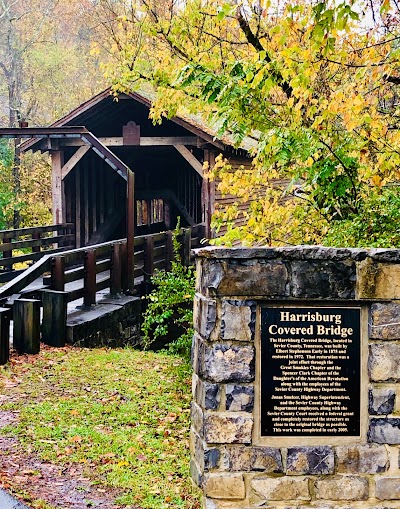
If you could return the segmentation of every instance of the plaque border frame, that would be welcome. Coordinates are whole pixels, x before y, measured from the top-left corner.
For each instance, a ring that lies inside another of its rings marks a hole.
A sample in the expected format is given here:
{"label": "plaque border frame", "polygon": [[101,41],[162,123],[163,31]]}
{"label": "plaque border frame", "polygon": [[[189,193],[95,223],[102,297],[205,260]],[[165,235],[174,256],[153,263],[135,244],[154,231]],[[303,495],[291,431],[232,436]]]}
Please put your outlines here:
{"label": "plaque border frame", "polygon": [[[258,446],[285,447],[297,446],[340,445],[353,445],[367,443],[368,419],[368,389],[369,385],[368,370],[368,305],[363,303],[332,301],[327,302],[315,301],[277,301],[262,301],[257,303],[256,314],[255,347],[255,379],[254,420],[252,444]],[[323,436],[305,437],[298,435],[292,437],[278,436],[261,436],[261,308],[277,308],[283,307],[296,309],[300,307],[305,308],[347,308],[360,310],[360,436]]]}

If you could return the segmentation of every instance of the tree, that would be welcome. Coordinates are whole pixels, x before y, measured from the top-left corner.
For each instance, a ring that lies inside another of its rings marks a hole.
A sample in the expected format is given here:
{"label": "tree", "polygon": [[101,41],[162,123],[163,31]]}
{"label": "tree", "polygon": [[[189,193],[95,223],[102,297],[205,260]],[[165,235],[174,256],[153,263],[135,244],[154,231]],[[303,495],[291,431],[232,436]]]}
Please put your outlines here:
{"label": "tree", "polygon": [[[89,98],[105,84],[99,69],[99,57],[91,54],[93,30],[89,27],[89,12],[96,7],[90,0],[71,1],[66,4],[57,0],[0,0],[0,93],[3,97],[4,110],[0,112],[1,124],[17,128],[21,120],[36,125],[47,125],[67,112],[74,106]],[[50,178],[50,166],[41,158],[29,158],[30,163],[34,165],[27,172],[20,160],[19,147],[21,140],[16,139],[12,148],[14,159],[11,172],[8,160],[0,160],[3,171],[0,188],[0,199],[14,207],[13,220],[10,224],[10,214],[5,214],[3,227],[18,226],[26,220],[36,223],[48,217]],[[42,191],[35,190],[39,180],[42,184]],[[45,200],[35,201],[38,192]]]}
{"label": "tree", "polygon": [[[379,2],[287,2],[283,5],[270,2],[254,2],[189,0],[183,4],[173,1],[163,5],[151,0],[137,0],[131,13],[115,16],[112,35],[115,60],[108,72],[117,90],[131,90],[143,82],[150,82],[160,91],[152,112],[154,121],[176,113],[179,103],[191,110],[206,111],[209,120],[219,127],[219,132],[232,132],[239,144],[244,136],[254,136],[257,141],[252,171],[232,171],[228,162],[219,159],[209,176],[221,178],[220,190],[252,203],[246,213],[247,226],[239,228],[232,227],[222,241],[230,242],[285,244],[303,242],[337,242],[330,234],[354,218],[367,216],[368,207],[382,195],[390,197],[381,203],[392,203],[390,196],[397,195],[400,161],[398,120],[400,111],[398,102],[400,34],[398,21],[400,14],[397,2],[386,0]],[[229,222],[240,214],[239,207],[219,210],[214,218],[216,228],[222,222]],[[400,242],[400,234],[384,241],[391,245]],[[277,177],[286,179],[284,186],[273,185]]]}

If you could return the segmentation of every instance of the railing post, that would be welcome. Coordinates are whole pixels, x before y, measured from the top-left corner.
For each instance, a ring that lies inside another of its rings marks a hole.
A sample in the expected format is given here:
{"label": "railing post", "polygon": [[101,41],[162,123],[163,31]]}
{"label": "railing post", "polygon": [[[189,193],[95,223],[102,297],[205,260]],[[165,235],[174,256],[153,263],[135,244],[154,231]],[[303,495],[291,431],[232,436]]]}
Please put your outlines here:
{"label": "railing post", "polygon": [[65,287],[65,258],[62,256],[57,256],[52,258],[51,275],[51,289],[58,291],[64,291]]}
{"label": "railing post", "polygon": [[[12,250],[8,251],[4,251],[3,254],[3,258],[11,258],[12,256]],[[9,237],[4,237],[3,240],[3,244],[7,244],[12,242],[12,239]],[[4,268],[4,270],[12,271],[13,270],[13,266],[12,264]]]}
{"label": "railing post", "polygon": [[184,230],[183,247],[183,259],[182,261],[184,266],[189,266],[190,262],[191,241],[191,230],[192,229],[188,228]]}
{"label": "railing post", "polygon": [[[32,235],[32,240],[40,240],[41,237],[40,232],[34,232]],[[38,246],[36,246],[32,247],[32,252],[35,253],[39,253],[41,248],[40,249],[40,245]]]}
{"label": "railing post", "polygon": [[150,236],[145,238],[144,245],[144,291],[146,296],[150,293],[151,283],[151,276],[153,275],[154,265],[154,237]]}
{"label": "railing post", "polygon": [[40,301],[35,299],[18,299],[14,301],[13,308],[13,319],[14,323],[13,334],[13,345],[19,354],[27,353],[28,354],[35,354],[39,353],[40,347]]}
{"label": "railing post", "polygon": [[165,266],[165,270],[170,272],[171,268],[171,261],[172,263],[174,257],[173,246],[173,232],[171,231],[167,231],[166,234],[166,239]]}
{"label": "railing post", "polygon": [[9,360],[9,354],[10,332],[10,309],[6,308],[0,308],[0,365],[6,364]]}
{"label": "railing post", "polygon": [[128,268],[127,270],[128,265],[127,258],[127,242],[122,242],[120,249],[121,267],[121,283],[122,291],[125,291],[124,292],[128,290],[128,283],[127,276]]}
{"label": "railing post", "polygon": [[65,347],[68,294],[67,292],[50,290],[42,290],[41,294],[43,309],[42,334],[42,340],[45,344],[56,347]]}
{"label": "railing post", "polygon": [[113,245],[112,260],[110,274],[110,278],[111,282],[110,287],[110,291],[111,295],[116,295],[120,293],[122,289],[121,280],[121,273],[122,263],[121,256],[122,248],[121,250],[122,245],[121,243],[117,243]]}
{"label": "railing post", "polygon": [[84,305],[87,306],[96,305],[96,252],[93,248],[92,250],[85,251],[84,268],[85,269],[84,284],[85,293],[84,298]]}

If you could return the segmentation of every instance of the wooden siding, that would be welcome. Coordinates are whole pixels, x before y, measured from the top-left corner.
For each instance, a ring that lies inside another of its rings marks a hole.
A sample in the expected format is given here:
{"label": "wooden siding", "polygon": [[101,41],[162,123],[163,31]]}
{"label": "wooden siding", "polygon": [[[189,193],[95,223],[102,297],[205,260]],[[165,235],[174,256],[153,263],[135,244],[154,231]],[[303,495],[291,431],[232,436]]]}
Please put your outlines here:
{"label": "wooden siding", "polygon": [[[239,202],[236,196],[228,194],[222,194],[218,187],[220,180],[215,180],[215,196],[213,204],[213,211],[221,207],[223,208]],[[252,170],[252,162],[250,158],[230,157],[229,160],[233,171],[242,167],[250,171]],[[243,214],[248,210],[251,201],[246,201],[238,204],[239,216],[233,223],[236,227],[244,226],[247,222]],[[286,187],[289,183],[288,179],[274,179],[274,186],[279,187],[279,186]],[[219,237],[224,235],[227,231],[228,227],[224,225],[216,232],[212,232],[214,237]],[[260,198],[264,192],[260,191]]]}

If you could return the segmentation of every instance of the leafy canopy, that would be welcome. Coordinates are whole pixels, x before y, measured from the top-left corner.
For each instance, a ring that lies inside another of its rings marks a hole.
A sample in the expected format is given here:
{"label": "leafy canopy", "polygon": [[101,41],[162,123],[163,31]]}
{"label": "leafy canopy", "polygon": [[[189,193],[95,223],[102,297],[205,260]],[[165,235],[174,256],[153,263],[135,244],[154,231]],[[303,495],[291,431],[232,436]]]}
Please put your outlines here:
{"label": "leafy canopy", "polygon": [[[400,111],[398,98],[400,39],[397,2],[387,0],[376,2],[287,2],[283,4],[266,0],[262,2],[193,0],[183,2],[158,2],[151,0],[136,0],[129,11],[116,11],[112,34],[115,59],[107,71],[117,90],[131,90],[145,82],[150,82],[158,89],[158,98],[152,110],[154,122],[176,113],[179,104],[192,111],[202,111],[218,127],[219,133],[232,132],[239,146],[244,136],[252,136],[257,140],[252,171],[236,170],[220,157],[214,168],[210,168],[210,178],[217,178],[222,192],[237,195],[237,206],[218,209],[213,221],[215,228],[226,222],[232,224],[222,241],[229,242],[285,244],[303,242],[329,242],[330,227],[347,230],[347,222],[362,217],[384,195],[382,202],[388,204],[399,195],[392,184],[398,181],[400,160],[398,123]],[[247,225],[237,228],[232,222],[243,213]],[[389,234],[383,243],[398,244],[400,232],[392,238]],[[342,234],[343,243],[355,243],[351,237]],[[238,205],[253,199],[247,211]]]}

